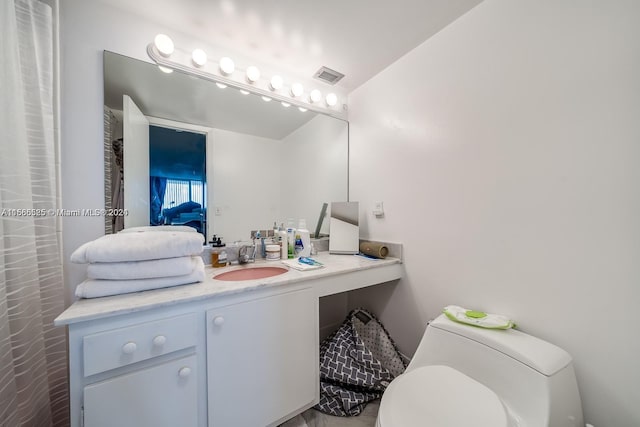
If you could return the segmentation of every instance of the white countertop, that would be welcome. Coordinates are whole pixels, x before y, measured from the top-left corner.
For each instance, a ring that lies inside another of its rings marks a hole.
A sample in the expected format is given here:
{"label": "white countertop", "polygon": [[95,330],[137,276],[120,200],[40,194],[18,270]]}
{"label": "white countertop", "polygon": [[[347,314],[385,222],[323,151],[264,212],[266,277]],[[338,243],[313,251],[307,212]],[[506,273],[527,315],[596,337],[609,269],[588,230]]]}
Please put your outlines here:
{"label": "white countertop", "polygon": [[[167,306],[206,299],[219,296],[235,294],[266,288],[298,283],[305,281],[330,277],[347,273],[373,269],[402,263],[398,258],[373,259],[352,255],[332,255],[325,251],[313,257],[325,265],[317,270],[301,271],[291,269],[286,273],[268,278],[242,281],[225,281],[214,279],[212,276],[228,271],[259,266],[285,266],[279,262],[258,261],[253,263],[222,268],[206,267],[206,278],[204,282],[193,284],[106,297],[78,300],[69,307],[54,320],[54,325],[58,326]],[[324,292],[320,291],[319,294],[326,295],[334,292],[330,291]]]}

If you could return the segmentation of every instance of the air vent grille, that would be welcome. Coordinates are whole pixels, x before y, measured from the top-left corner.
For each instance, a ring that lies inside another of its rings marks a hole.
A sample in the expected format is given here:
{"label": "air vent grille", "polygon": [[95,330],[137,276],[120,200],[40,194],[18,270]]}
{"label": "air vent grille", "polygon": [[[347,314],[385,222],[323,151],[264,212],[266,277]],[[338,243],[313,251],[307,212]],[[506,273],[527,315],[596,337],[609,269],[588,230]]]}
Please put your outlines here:
{"label": "air vent grille", "polygon": [[323,66],[315,73],[314,77],[327,83],[333,85],[343,78],[345,75],[341,73],[327,67]]}

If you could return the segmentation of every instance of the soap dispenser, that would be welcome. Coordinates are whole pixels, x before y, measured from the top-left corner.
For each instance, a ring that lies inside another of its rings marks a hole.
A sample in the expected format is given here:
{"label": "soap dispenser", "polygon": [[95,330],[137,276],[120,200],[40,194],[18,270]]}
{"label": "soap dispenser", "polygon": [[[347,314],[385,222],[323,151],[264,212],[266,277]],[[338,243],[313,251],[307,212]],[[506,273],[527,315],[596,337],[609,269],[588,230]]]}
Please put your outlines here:
{"label": "soap dispenser", "polygon": [[226,245],[222,242],[219,236],[216,240],[216,236],[214,235],[211,242],[212,249],[211,258],[211,263],[212,267],[217,268],[225,267],[227,264],[227,260]]}

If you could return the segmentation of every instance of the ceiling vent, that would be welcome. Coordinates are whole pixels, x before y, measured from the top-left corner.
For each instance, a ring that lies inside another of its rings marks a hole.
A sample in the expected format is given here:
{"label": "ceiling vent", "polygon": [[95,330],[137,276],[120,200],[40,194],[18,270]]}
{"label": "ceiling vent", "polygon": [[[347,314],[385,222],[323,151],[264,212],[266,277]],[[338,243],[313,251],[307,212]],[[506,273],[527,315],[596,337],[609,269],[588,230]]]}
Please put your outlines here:
{"label": "ceiling vent", "polygon": [[332,85],[333,85],[343,78],[345,75],[327,67],[323,66],[314,74],[314,78],[316,78]]}

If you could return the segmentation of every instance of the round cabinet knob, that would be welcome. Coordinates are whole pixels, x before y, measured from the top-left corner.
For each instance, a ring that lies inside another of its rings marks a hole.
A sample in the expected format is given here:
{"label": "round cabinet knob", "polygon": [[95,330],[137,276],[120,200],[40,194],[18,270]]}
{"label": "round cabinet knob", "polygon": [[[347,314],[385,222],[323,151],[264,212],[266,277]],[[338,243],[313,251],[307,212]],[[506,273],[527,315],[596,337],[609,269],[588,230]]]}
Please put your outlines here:
{"label": "round cabinet knob", "polygon": [[189,376],[191,373],[191,368],[187,367],[183,367],[179,370],[178,374],[181,378],[185,378]]}
{"label": "round cabinet knob", "polygon": [[162,335],[157,335],[159,336],[154,337],[153,341],[153,345],[159,347],[163,346],[166,342],[166,337]]}
{"label": "round cabinet knob", "polygon": [[214,316],[213,323],[214,325],[219,326],[223,325],[225,321],[223,316],[216,316],[215,318]]}
{"label": "round cabinet knob", "polygon": [[133,354],[137,349],[137,344],[134,342],[129,342],[122,346],[122,352],[126,354]]}

